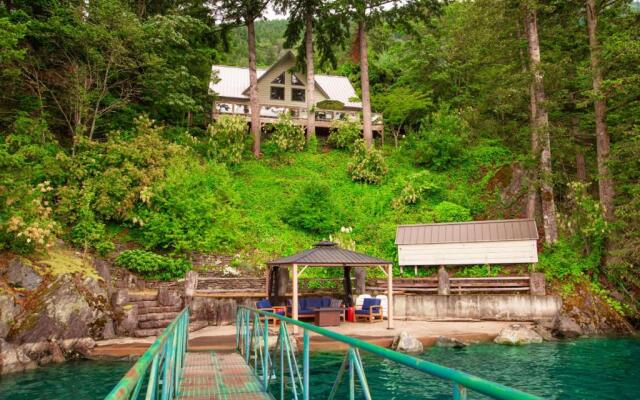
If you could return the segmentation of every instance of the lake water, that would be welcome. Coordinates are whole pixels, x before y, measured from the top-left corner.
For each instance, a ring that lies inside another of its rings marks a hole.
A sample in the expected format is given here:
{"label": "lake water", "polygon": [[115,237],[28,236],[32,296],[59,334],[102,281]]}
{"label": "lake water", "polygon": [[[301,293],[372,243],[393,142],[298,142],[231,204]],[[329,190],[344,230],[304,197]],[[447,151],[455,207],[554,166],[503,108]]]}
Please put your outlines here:
{"label": "lake water", "polygon": [[[464,371],[550,399],[640,399],[640,340],[622,338],[618,339],[587,339],[570,342],[547,343],[517,347],[512,347],[489,344],[472,345],[463,349],[429,348],[421,357],[425,359]],[[65,400],[102,399],[132,364],[126,362],[77,361],[47,366],[25,373],[11,374],[0,377],[0,400],[42,400],[61,399]],[[437,379],[396,364],[363,354],[366,374],[374,398],[387,400],[430,399],[451,399],[450,387]],[[337,353],[313,353],[311,361],[312,376],[311,380],[312,398],[323,399],[328,395],[343,356]],[[346,380],[338,398],[346,398]],[[470,399],[483,398],[476,394],[470,394]]]}

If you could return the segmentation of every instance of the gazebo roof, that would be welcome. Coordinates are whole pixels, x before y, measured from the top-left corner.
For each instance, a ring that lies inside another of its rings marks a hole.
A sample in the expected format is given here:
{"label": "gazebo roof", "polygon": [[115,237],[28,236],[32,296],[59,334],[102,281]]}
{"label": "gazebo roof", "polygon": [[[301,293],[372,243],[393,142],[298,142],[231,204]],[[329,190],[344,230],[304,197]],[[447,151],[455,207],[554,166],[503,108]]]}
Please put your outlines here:
{"label": "gazebo roof", "polygon": [[392,264],[392,262],[353,251],[340,248],[336,243],[327,241],[322,241],[315,244],[313,248],[290,256],[277,259],[266,263],[270,266],[285,266],[294,264],[308,266],[384,266]]}

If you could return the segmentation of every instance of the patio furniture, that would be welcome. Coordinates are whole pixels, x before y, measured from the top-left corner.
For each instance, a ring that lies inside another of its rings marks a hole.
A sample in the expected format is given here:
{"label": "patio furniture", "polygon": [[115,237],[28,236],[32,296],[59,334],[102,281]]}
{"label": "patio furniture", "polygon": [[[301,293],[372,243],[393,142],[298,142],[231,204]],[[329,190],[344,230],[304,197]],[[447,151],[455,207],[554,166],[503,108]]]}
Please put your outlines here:
{"label": "patio furniture", "polygon": [[368,319],[371,323],[377,318],[383,319],[382,308],[381,303],[381,299],[373,298],[365,298],[362,305],[361,309],[356,310],[356,320],[361,319]]}
{"label": "patio furniture", "polygon": [[314,310],[314,321],[315,325],[320,326],[339,326],[340,324],[341,314],[344,315],[344,311],[340,308],[318,308]]}
{"label": "patio furniture", "polygon": [[[256,303],[256,308],[260,310],[267,311],[283,316],[286,316],[286,310],[287,310],[286,306],[273,306],[268,299],[264,299],[257,302]],[[274,323],[278,323],[280,321],[276,318],[273,318]]]}

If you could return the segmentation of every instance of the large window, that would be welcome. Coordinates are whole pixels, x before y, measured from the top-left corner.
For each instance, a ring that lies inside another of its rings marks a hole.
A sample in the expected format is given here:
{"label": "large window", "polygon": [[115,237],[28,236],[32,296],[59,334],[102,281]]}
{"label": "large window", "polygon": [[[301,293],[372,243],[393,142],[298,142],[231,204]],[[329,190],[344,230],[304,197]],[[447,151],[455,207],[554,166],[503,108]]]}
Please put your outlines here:
{"label": "large window", "polygon": [[284,72],[281,74],[272,81],[273,84],[285,84],[285,76]]}
{"label": "large window", "polygon": [[285,87],[271,86],[270,91],[270,99],[273,100],[284,100],[285,98]]}
{"label": "large window", "polygon": [[305,91],[306,90],[302,89],[293,88],[291,91],[291,97],[292,101],[303,102],[305,101]]}
{"label": "large window", "polygon": [[291,84],[295,86],[304,86],[303,82],[293,73],[291,75]]}

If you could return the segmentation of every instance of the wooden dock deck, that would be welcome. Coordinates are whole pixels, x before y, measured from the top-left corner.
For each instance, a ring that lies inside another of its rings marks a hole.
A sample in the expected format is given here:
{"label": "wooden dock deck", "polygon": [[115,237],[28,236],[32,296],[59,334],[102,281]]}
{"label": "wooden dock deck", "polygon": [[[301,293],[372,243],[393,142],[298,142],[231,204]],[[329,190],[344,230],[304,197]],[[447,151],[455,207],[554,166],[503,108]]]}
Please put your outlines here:
{"label": "wooden dock deck", "polygon": [[187,352],[177,399],[197,400],[273,400],[272,396],[264,391],[262,385],[240,354],[236,353],[194,352]]}

